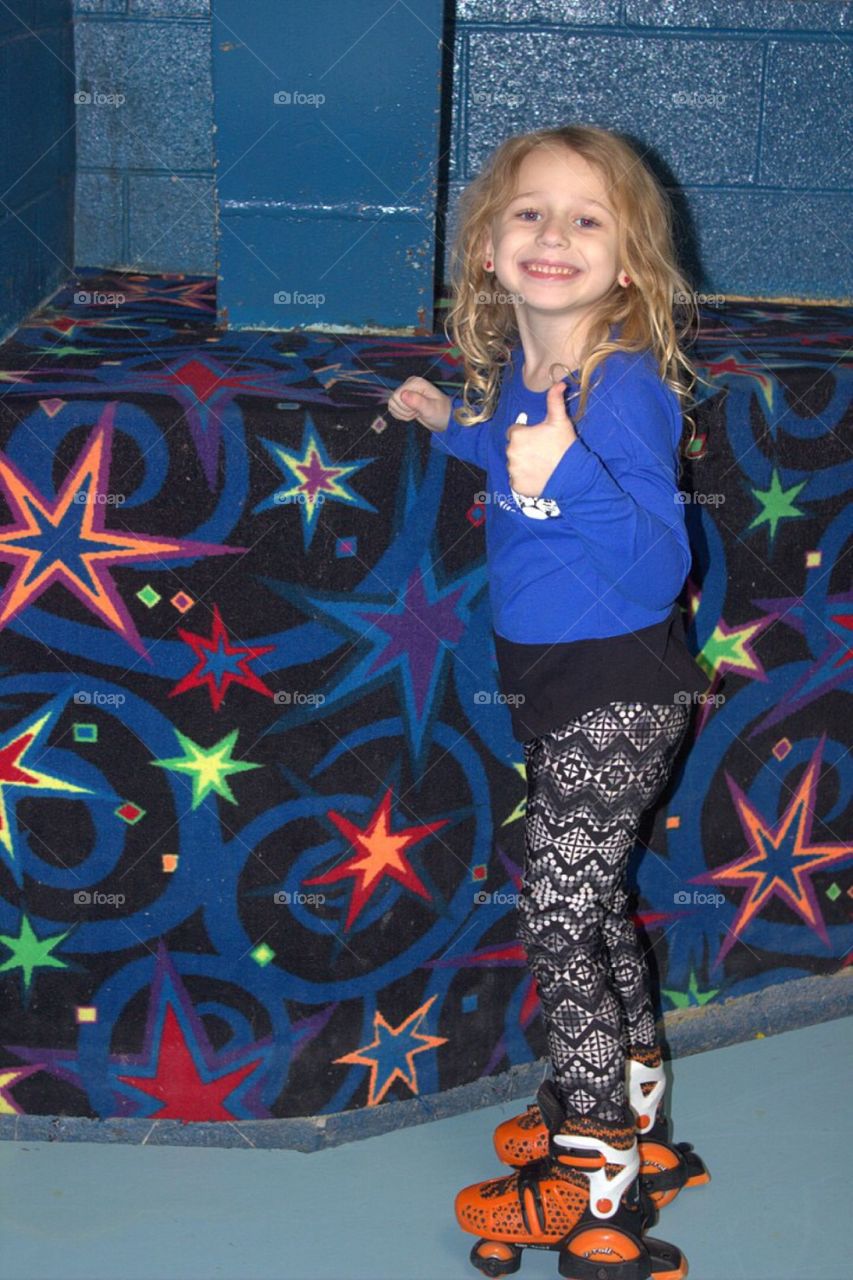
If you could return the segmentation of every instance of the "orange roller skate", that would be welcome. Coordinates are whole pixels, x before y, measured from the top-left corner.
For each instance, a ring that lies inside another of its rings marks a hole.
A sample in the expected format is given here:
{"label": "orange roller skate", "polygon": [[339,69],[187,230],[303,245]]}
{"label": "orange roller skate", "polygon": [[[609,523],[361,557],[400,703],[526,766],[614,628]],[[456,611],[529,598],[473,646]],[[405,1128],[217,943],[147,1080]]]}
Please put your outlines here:
{"label": "orange roller skate", "polygon": [[[663,1066],[658,1054],[658,1065],[650,1066],[632,1057],[626,1058],[629,1107],[634,1114],[639,1146],[641,1185],[657,1210],[671,1202],[683,1187],[697,1186],[711,1181],[706,1167],[689,1143],[670,1144],[667,1135],[667,1119],[660,1106],[666,1086]],[[515,1167],[521,1167],[544,1156],[548,1149],[548,1132],[538,1104],[528,1104],[526,1112],[500,1124],[493,1135],[495,1148],[500,1161]]]}
{"label": "orange roller skate", "polygon": [[543,1082],[536,1097],[546,1132],[546,1154],[507,1176],[474,1184],[459,1191],[454,1207],[461,1228],[480,1237],[469,1255],[474,1266],[491,1278],[513,1274],[519,1267],[524,1247],[558,1251],[558,1273],[569,1280],[684,1280],[688,1267],[680,1250],[667,1242],[644,1235],[648,1219],[640,1188],[640,1161],[633,1119],[627,1107],[622,1123],[607,1123],[564,1109],[551,1080]]}

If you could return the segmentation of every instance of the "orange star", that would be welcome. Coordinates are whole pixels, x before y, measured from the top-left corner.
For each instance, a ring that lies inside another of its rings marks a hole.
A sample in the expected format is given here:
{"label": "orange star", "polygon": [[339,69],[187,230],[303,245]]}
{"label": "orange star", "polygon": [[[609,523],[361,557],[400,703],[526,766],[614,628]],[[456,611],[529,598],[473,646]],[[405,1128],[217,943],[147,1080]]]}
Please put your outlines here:
{"label": "orange star", "polygon": [[[414,1094],[418,1094],[417,1073],[412,1060],[415,1055],[447,1042],[447,1039],[423,1034],[417,1029],[437,996],[434,995],[397,1027],[393,1029],[378,1010],[374,1016],[375,1039],[372,1043],[332,1061],[339,1063],[352,1063],[371,1067],[368,1091],[368,1106],[376,1106],[382,1099],[396,1078],[403,1079]],[[381,1089],[377,1092],[377,1077],[381,1061],[390,1054],[399,1054],[406,1040],[421,1042],[407,1050],[404,1055],[407,1071],[395,1064],[388,1073]],[[379,1053],[373,1057],[367,1052],[372,1049],[378,1049]]]}
{"label": "orange star", "polygon": [[349,929],[382,878],[389,876],[426,899],[431,897],[403,853],[405,849],[446,824],[447,819],[428,824],[405,828],[397,832],[390,831],[390,813],[391,793],[390,788],[386,793],[377,812],[366,829],[360,829],[342,815],[330,811],[328,815],[345,837],[356,847],[357,851],[342,864],[319,876],[306,880],[307,884],[331,883],[349,877],[354,879],[355,883],[344,928]]}

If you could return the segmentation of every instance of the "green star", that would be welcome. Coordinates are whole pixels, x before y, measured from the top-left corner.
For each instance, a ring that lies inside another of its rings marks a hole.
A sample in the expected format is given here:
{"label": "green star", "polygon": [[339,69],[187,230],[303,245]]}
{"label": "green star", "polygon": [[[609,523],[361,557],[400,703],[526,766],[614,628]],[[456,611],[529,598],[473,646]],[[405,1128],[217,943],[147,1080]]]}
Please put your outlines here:
{"label": "green star", "polygon": [[237,803],[227,780],[228,774],[264,767],[256,763],[232,760],[231,752],[236,742],[239,730],[235,730],[208,749],[204,748],[176,730],[176,735],[185,753],[182,757],[150,761],[152,765],[191,775],[193,790],[192,810],[196,809],[203,799],[213,790],[233,804]]}
{"label": "green star", "polygon": [[713,672],[719,669],[725,661],[730,665],[742,665],[744,661],[743,645],[744,635],[740,632],[724,634],[717,627],[705,644],[697,660],[701,657],[703,667],[707,670]]}
{"label": "green star", "polygon": [[762,504],[762,509],[747,528],[751,529],[767,521],[771,524],[771,541],[775,536],[776,526],[782,518],[793,517],[803,517],[806,513],[793,506],[794,499],[807,482],[804,481],[784,491],[780,486],[778,473],[775,466],[772,470],[770,489],[764,491],[753,489],[753,494]]}
{"label": "green star", "polygon": [[697,657],[697,661],[712,679],[716,672],[731,670],[743,675],[754,674],[756,670],[756,660],[748,651],[748,645],[756,639],[763,629],[763,623],[759,621],[746,623],[733,628],[718,624],[714,629]]}
{"label": "green star", "polygon": [[668,997],[676,1008],[686,1008],[692,1005],[701,1006],[708,1002],[718,993],[719,989],[715,989],[705,992],[698,991],[695,971],[691,969],[687,993],[663,989],[662,993]]}
{"label": "green star", "polygon": [[[526,807],[527,792],[525,788],[524,794],[508,817],[503,821],[502,826],[523,819]],[[526,772],[526,768],[524,763],[513,762],[511,767],[519,773],[526,787],[527,777]]]}
{"label": "green star", "polygon": [[68,968],[67,964],[49,953],[68,935],[69,931],[40,940],[33,931],[26,916],[22,916],[20,933],[17,937],[10,935],[0,935],[0,940],[12,953],[0,966],[0,972],[20,966],[23,972],[25,992],[29,990],[33,971],[39,967],[47,967]]}

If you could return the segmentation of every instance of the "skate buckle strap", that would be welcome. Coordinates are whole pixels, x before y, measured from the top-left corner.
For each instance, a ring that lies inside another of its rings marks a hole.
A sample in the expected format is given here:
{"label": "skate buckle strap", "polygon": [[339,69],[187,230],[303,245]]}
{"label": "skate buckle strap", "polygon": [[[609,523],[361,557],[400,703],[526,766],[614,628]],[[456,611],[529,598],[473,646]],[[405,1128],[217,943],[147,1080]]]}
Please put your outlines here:
{"label": "skate buckle strap", "polygon": [[517,1191],[522,1218],[525,1229],[530,1235],[542,1234],[546,1228],[545,1207],[541,1196],[540,1180],[549,1173],[547,1159],[540,1159],[519,1170],[517,1177]]}
{"label": "skate buckle strap", "polygon": [[[588,1167],[592,1163],[579,1158],[576,1167],[588,1178],[590,1191],[589,1206],[590,1210],[596,1218],[607,1220],[614,1216],[625,1193],[638,1176],[640,1168],[639,1148],[636,1139],[629,1150],[613,1147],[600,1138],[591,1135],[558,1133],[551,1136],[554,1146],[568,1151],[591,1150],[604,1159],[604,1164],[596,1168]],[[607,1164],[621,1166],[620,1171],[612,1177],[607,1176],[606,1168]]]}
{"label": "skate buckle strap", "polygon": [[[649,1130],[654,1126],[657,1113],[666,1088],[666,1083],[663,1063],[658,1067],[650,1067],[630,1057],[626,1059],[629,1105],[636,1118],[638,1126],[643,1133]],[[648,1083],[652,1083],[656,1086],[645,1095],[641,1086]]]}

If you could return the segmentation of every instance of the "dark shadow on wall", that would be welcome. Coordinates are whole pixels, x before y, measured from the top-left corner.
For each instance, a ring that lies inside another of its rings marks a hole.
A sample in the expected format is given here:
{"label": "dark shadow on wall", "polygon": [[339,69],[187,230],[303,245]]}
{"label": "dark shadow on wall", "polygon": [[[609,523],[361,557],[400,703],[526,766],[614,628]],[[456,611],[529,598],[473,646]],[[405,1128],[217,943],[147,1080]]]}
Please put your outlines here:
{"label": "dark shadow on wall", "polygon": [[434,307],[433,320],[433,332],[443,334],[443,322],[446,310],[441,301],[448,291],[448,285],[444,278],[445,241],[447,237],[450,155],[452,132],[453,102],[455,89],[453,74],[456,31],[456,0],[447,0],[444,7],[441,37],[442,43],[439,143],[436,176],[435,252],[433,286]]}
{"label": "dark shadow on wall", "polygon": [[622,137],[627,139],[651,170],[668,195],[673,210],[673,233],[678,260],[682,270],[695,289],[701,289],[703,283],[708,278],[701,261],[700,243],[694,217],[686,196],[675,173],[655,148],[649,146],[648,141],[630,133],[620,131]]}

